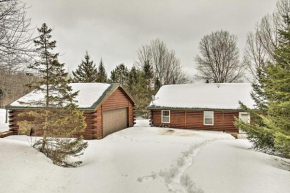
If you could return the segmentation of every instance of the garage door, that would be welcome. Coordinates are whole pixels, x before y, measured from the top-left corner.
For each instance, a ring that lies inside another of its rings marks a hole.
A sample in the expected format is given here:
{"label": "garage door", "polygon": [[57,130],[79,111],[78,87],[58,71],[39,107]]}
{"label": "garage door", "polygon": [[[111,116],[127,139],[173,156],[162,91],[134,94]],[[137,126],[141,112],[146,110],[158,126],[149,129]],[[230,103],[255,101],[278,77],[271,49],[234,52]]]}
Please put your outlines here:
{"label": "garage door", "polygon": [[107,111],[106,110],[103,114],[103,131],[104,137],[108,135],[117,131],[119,131],[128,127],[128,121],[127,112],[127,108],[122,108],[124,109],[119,109]]}

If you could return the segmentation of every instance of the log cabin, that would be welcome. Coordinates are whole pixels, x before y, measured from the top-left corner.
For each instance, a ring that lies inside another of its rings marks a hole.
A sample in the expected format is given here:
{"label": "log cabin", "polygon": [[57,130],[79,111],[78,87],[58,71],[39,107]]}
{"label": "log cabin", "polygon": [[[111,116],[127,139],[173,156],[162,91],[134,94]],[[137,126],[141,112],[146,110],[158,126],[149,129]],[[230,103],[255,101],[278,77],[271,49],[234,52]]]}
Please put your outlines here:
{"label": "log cabin", "polygon": [[[128,127],[132,127],[135,123],[135,118],[134,114],[135,110],[135,103],[132,97],[120,84],[116,83],[109,84],[107,83],[71,83],[73,91],[79,91],[78,95],[76,98],[78,109],[84,111],[85,121],[87,125],[84,132],[77,134],[78,135],[82,135],[86,140],[101,139],[110,134]],[[39,107],[28,106],[23,104],[22,102],[27,102],[44,98],[44,95],[33,91],[32,92],[24,96],[6,107],[9,113],[9,129],[15,135],[19,135],[19,127],[17,123],[19,121],[25,120],[27,118],[18,116],[18,114],[22,112],[39,108]]]}
{"label": "log cabin", "polygon": [[248,108],[253,108],[255,104],[250,95],[252,88],[250,83],[203,83],[199,84],[163,85],[154,97],[153,95],[150,105],[146,108],[150,111],[150,122],[151,126],[201,130],[222,131],[232,133],[242,133],[242,131],[234,126],[235,118],[239,118],[243,121],[250,122],[250,115],[242,110],[240,107],[239,101],[243,102]]}

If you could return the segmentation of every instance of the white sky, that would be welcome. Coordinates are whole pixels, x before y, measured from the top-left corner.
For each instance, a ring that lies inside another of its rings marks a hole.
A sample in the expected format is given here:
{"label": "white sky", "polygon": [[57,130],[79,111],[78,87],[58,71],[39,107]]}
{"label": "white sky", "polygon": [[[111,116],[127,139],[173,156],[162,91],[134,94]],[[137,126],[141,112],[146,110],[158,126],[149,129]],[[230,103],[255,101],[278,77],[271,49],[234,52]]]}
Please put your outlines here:
{"label": "white sky", "polygon": [[238,36],[239,41],[238,43],[241,56],[245,46],[246,34],[250,31],[254,31],[256,23],[260,21],[263,16],[274,11],[276,2],[275,0],[141,0],[51,0],[47,1],[39,0],[23,0],[28,5],[28,17],[32,17],[32,27],[39,27],[45,22],[49,27],[54,28],[52,35],[57,42],[57,51],[61,53],[60,62],[66,63],[66,65],[70,70],[74,70],[80,63],[84,56],[86,49],[98,66],[101,56],[108,74],[118,64],[123,63],[129,67],[132,66],[137,56],[137,51],[140,46],[149,43],[152,39],[159,38],[164,41],[169,49],[174,49],[188,75],[192,78],[195,72],[194,58],[199,52],[198,47],[200,39],[205,35],[217,30],[227,30]]}

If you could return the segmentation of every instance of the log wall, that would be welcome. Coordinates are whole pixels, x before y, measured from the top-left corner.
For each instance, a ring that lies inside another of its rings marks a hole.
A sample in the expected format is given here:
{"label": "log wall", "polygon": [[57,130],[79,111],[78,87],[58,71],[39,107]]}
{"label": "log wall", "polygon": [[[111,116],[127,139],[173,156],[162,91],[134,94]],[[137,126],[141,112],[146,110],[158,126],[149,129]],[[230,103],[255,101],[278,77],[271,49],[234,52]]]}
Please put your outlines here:
{"label": "log wall", "polygon": [[[88,110],[84,111],[85,121],[87,126],[84,132],[75,134],[75,136],[82,135],[86,140],[97,139],[103,139],[103,125],[102,116],[104,111],[117,109],[120,108],[128,108],[128,127],[132,127],[135,122],[135,110],[133,101],[129,98],[122,88],[118,87],[96,110]],[[11,132],[12,130],[14,135],[19,135],[19,127],[17,122],[30,119],[26,117],[20,117],[19,114],[20,113],[28,110],[15,109],[17,110],[9,110],[9,127]],[[32,135],[41,136],[41,133],[34,133]]]}
{"label": "log wall", "polygon": [[222,131],[229,132],[238,132],[238,129],[234,126],[235,117],[239,117],[239,112],[237,111],[214,111],[214,125],[204,125],[203,122],[203,112],[205,111],[192,111],[170,110],[170,123],[161,123],[161,110],[151,110],[151,124],[156,127],[167,126],[173,128],[195,129],[200,130]]}

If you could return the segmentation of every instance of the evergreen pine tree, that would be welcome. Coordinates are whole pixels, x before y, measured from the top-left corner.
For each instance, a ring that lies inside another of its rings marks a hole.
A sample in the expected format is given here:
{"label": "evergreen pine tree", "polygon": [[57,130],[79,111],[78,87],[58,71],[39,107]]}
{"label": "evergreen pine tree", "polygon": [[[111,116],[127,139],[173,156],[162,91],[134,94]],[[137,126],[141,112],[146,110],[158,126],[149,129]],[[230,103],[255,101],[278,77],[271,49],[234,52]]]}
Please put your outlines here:
{"label": "evergreen pine tree", "polygon": [[112,82],[116,82],[121,84],[122,85],[126,88],[127,87],[126,83],[127,84],[128,75],[129,73],[128,68],[123,64],[117,65],[115,69],[111,71],[111,76],[110,78]]}
{"label": "evergreen pine tree", "polygon": [[107,82],[107,74],[104,67],[102,59],[101,59],[98,69],[97,82]]}
{"label": "evergreen pine tree", "polygon": [[85,56],[85,60],[82,60],[81,64],[80,64],[76,70],[72,72],[73,76],[74,76],[73,81],[73,82],[78,83],[85,83],[94,82],[98,82],[98,72],[96,67],[93,61],[89,59],[91,58],[86,50]]}
{"label": "evergreen pine tree", "polygon": [[73,167],[78,165],[82,162],[71,162],[67,159],[72,156],[75,157],[81,155],[83,151],[87,146],[87,142],[84,142],[81,137],[77,138],[72,138],[75,133],[83,131],[86,126],[82,112],[77,109],[74,98],[77,96],[78,92],[73,92],[67,81],[67,74],[64,69],[64,64],[58,62],[58,53],[53,53],[52,51],[56,46],[56,41],[51,41],[51,29],[44,23],[41,28],[38,29],[40,37],[34,41],[36,46],[36,50],[39,54],[39,59],[33,65],[29,65],[28,68],[32,71],[39,74],[41,81],[28,86],[35,88],[34,92],[38,95],[43,97],[39,99],[31,99],[32,101],[24,104],[34,107],[41,107],[19,115],[26,117],[26,121],[18,122],[20,131],[27,133],[33,132],[38,134],[42,134],[42,138],[36,141],[33,146],[48,157],[52,159],[54,164],[66,167]]}
{"label": "evergreen pine tree", "polygon": [[251,113],[252,124],[247,124],[237,120],[236,125],[248,133],[249,140],[253,142],[255,148],[261,150],[268,151],[286,157],[290,157],[290,20],[289,13],[283,16],[283,28],[279,30],[279,37],[278,35],[279,45],[274,54],[275,62],[269,64],[263,69],[258,71],[258,83],[253,84],[253,90],[252,97],[256,103],[257,109],[253,110],[248,109],[245,105],[241,104],[243,109]]}
{"label": "evergreen pine tree", "polygon": [[161,83],[159,79],[160,78],[155,78],[154,87],[156,94],[161,87]]}
{"label": "evergreen pine tree", "polygon": [[145,79],[150,80],[154,77],[154,74],[152,66],[151,66],[149,61],[147,61],[149,60],[145,61],[145,63],[143,67],[143,70]]}
{"label": "evergreen pine tree", "polygon": [[136,112],[137,116],[141,116],[147,118],[148,118],[148,112],[146,108],[150,102],[152,94],[156,94],[155,93],[154,89],[151,88],[151,80],[153,76],[153,73],[151,73],[151,70],[149,65],[144,65],[143,69],[141,69],[137,70],[135,66],[132,67],[129,73],[127,81],[126,88],[131,95],[132,95],[135,100],[136,104]]}
{"label": "evergreen pine tree", "polygon": [[126,88],[129,93],[131,93],[136,86],[138,82],[138,76],[136,68],[133,66],[130,71],[128,75],[128,81],[126,85],[127,86]]}

